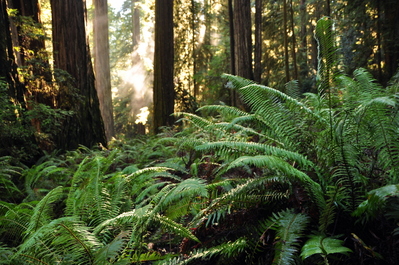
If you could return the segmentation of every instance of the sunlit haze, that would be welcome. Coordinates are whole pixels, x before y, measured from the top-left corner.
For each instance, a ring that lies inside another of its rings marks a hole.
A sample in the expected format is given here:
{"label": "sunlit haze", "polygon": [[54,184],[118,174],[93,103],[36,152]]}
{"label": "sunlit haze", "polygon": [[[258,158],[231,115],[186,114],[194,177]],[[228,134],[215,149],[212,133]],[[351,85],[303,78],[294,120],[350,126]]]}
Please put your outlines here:
{"label": "sunlit haze", "polygon": [[120,10],[123,4],[124,0],[109,0],[108,2],[111,6],[117,10]]}

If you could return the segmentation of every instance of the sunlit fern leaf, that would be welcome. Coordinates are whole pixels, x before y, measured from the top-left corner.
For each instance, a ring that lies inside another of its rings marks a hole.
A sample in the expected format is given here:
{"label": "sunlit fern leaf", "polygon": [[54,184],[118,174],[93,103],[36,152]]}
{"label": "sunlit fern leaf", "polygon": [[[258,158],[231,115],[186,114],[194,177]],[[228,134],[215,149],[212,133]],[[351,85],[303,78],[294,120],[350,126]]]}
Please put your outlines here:
{"label": "sunlit fern leaf", "polygon": [[223,74],[222,73],[222,78],[224,78],[228,80],[229,84],[229,88],[238,89],[255,83],[254,81],[247,79],[246,79],[242,77],[229,74],[225,74],[227,73]]}
{"label": "sunlit fern leaf", "polygon": [[201,249],[194,251],[188,255],[188,258],[183,258],[181,257],[168,260],[157,263],[155,264],[162,265],[184,265],[192,263],[190,262],[202,261],[206,261],[212,258],[217,257],[224,257],[228,259],[231,259],[240,254],[243,253],[248,246],[248,241],[244,238],[240,238],[232,242],[228,242],[221,244],[217,246],[206,249]]}
{"label": "sunlit fern leaf", "polygon": [[302,155],[296,152],[289,151],[284,149],[265,144],[250,142],[246,142],[220,141],[218,142],[212,142],[197,146],[195,150],[208,152],[211,151],[217,152],[219,154],[223,157],[228,156],[235,154],[244,155],[256,155],[258,154],[271,155],[292,161],[298,163],[302,167],[306,167],[314,164]]}
{"label": "sunlit fern leaf", "polygon": [[230,106],[224,105],[207,105],[198,109],[197,111],[209,112],[218,112],[223,115],[223,120],[229,120],[229,118],[231,118],[243,116],[247,116],[250,114],[246,112],[241,110],[238,108]]}
{"label": "sunlit fern leaf", "polygon": [[99,265],[105,265],[112,264],[116,261],[119,256],[120,253],[123,249],[126,246],[127,242],[126,236],[124,231],[123,231],[117,236],[109,243],[96,250],[93,255],[94,255],[94,264]]}
{"label": "sunlit fern leaf", "polygon": [[336,67],[338,62],[336,53],[337,49],[335,45],[335,41],[333,31],[333,20],[330,18],[325,16],[317,21],[314,36],[318,44],[318,69],[317,74],[318,88],[318,92],[320,95],[327,94],[330,100],[331,98],[331,88],[334,77],[337,73]]}
{"label": "sunlit fern leaf", "polygon": [[215,212],[219,212],[219,210],[224,217],[227,208],[229,210],[232,204],[240,195],[245,194],[250,190],[250,183],[258,181],[255,179],[248,179],[243,183],[237,186],[220,196],[214,199],[207,207],[202,209],[191,221],[192,225],[196,226],[204,220],[206,215],[207,216]]}
{"label": "sunlit fern leaf", "polygon": [[173,170],[172,168],[164,167],[148,167],[143,169],[142,169],[135,172],[127,176],[126,175],[127,180],[132,180],[139,176],[143,174],[152,173],[164,172],[169,170]]}
{"label": "sunlit fern leaf", "polygon": [[93,251],[100,247],[101,243],[97,239],[90,231],[90,229],[74,217],[64,217],[62,218],[56,219],[41,227],[33,233],[19,246],[19,250],[15,255],[16,258],[23,256],[28,260],[30,259],[39,260],[48,264],[56,264],[60,262],[69,262],[69,264],[94,264]]}
{"label": "sunlit fern leaf", "polygon": [[177,116],[183,116],[183,118],[178,121],[183,120],[190,122],[195,125],[199,128],[203,128],[206,126],[211,124],[211,122],[206,119],[199,116],[191,113],[182,112],[178,112],[174,114]]}
{"label": "sunlit fern leaf", "polygon": [[201,179],[194,178],[190,178],[178,183],[171,183],[160,189],[158,193],[155,194],[155,196],[151,197],[151,201],[154,205],[153,212],[165,212],[168,217],[173,219],[187,214],[189,210],[190,211],[198,211],[195,209],[199,208],[196,205],[192,206],[192,204],[199,203],[208,197],[208,190],[205,184],[205,180]]}
{"label": "sunlit fern leaf", "polygon": [[[236,209],[250,208],[255,205],[264,204],[272,201],[285,199],[287,196],[286,192],[275,191],[271,191],[266,188],[270,183],[274,184],[280,182],[285,184],[287,180],[285,178],[263,177],[264,178],[245,179],[236,181],[238,185],[231,187],[227,187],[226,192],[212,200],[207,207],[203,207],[193,218],[190,223],[195,227],[204,222],[208,225],[212,225],[215,223],[219,223],[226,215],[231,213]],[[212,183],[209,187],[215,186]]]}
{"label": "sunlit fern leaf", "polygon": [[225,122],[215,123],[214,127],[223,129],[227,132],[231,132],[233,133],[232,137],[234,137],[234,135],[242,134],[244,138],[245,137],[248,138],[249,136],[254,135],[258,136],[262,140],[267,140],[268,142],[275,143],[279,145],[283,146],[284,144],[264,134],[260,133],[253,129],[249,127],[246,127],[235,123],[239,120],[235,119],[234,120],[234,121],[230,123]]}
{"label": "sunlit fern leaf", "polygon": [[230,81],[233,81],[239,83],[240,92],[243,96],[246,102],[252,106],[251,110],[255,111],[259,109],[259,106],[263,107],[262,100],[268,100],[274,102],[284,102],[288,108],[293,109],[297,109],[297,111],[307,113],[314,116],[314,112],[298,100],[285,94],[278,90],[265,86],[253,83],[253,81],[247,80],[237,76],[226,74],[222,76],[226,78]]}
{"label": "sunlit fern leaf", "polygon": [[299,81],[297,80],[291,80],[285,84],[285,90],[287,95],[293,98],[295,98],[297,99],[301,97],[301,94],[299,85]]}
{"label": "sunlit fern leaf", "polygon": [[306,229],[309,222],[309,217],[301,213],[294,213],[294,210],[290,209],[286,209],[288,210],[281,211],[277,213],[273,213],[273,217],[270,218],[267,226],[271,229],[276,230],[275,247],[275,255],[273,260],[273,264],[280,265],[285,265],[294,264],[294,257],[298,251],[299,247],[299,240],[303,235],[304,230]]}
{"label": "sunlit fern leaf", "polygon": [[283,173],[287,178],[292,180],[299,181],[303,184],[305,188],[311,195],[314,201],[318,206],[320,211],[324,209],[325,205],[324,197],[320,185],[304,173],[280,158],[273,156],[257,155],[259,156],[242,156],[231,163],[227,168],[227,170],[245,165],[251,165],[255,166],[259,168],[268,168]]}
{"label": "sunlit fern leaf", "polygon": [[43,197],[40,201],[35,207],[28,226],[26,232],[26,236],[36,232],[39,228],[46,224],[50,222],[52,214],[52,204],[61,198],[64,194],[64,188],[60,186],[50,191],[44,198]]}
{"label": "sunlit fern leaf", "polygon": [[201,242],[200,241],[196,236],[192,234],[190,230],[182,225],[166,217],[159,214],[154,215],[154,222],[158,223],[162,228],[178,236],[188,238],[197,242]]}

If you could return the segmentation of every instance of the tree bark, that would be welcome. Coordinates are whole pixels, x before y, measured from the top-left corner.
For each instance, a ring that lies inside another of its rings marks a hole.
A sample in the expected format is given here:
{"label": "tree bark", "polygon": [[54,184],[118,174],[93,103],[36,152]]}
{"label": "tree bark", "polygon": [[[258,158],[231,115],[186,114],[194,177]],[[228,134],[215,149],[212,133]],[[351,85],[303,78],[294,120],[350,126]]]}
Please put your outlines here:
{"label": "tree bark", "polygon": [[255,7],[256,11],[255,16],[255,41],[254,62],[254,80],[259,83],[261,83],[262,65],[261,66],[262,54],[262,22],[263,0],[256,0],[255,3]]}
{"label": "tree bark", "polygon": [[174,76],[174,45],[173,12],[173,0],[155,0],[155,41],[154,64],[154,74],[153,97],[154,110],[153,117],[153,131],[158,134],[160,126],[170,126],[174,124],[174,119],[171,115],[174,111],[174,100],[175,98],[173,74]]}
{"label": "tree bark", "polygon": [[10,97],[17,101],[24,109],[25,105],[25,97],[24,99],[25,88],[23,84],[19,81],[17,70],[17,66],[14,55],[13,50],[12,36],[10,29],[10,20],[7,11],[8,6],[7,5],[6,0],[1,0],[0,3],[0,78],[4,78],[4,80],[9,85],[8,90]]}
{"label": "tree bark", "polygon": [[236,74],[242,77],[253,80],[252,59],[251,20],[251,10],[250,1],[246,0],[234,0],[234,29],[235,51],[235,62]]}
{"label": "tree bark", "polygon": [[293,77],[294,80],[298,80],[298,70],[296,54],[296,39],[294,23],[294,16],[293,5],[292,0],[290,0],[290,25],[292,33],[292,52],[293,68],[294,72]]}
{"label": "tree bark", "polygon": [[233,4],[233,0],[228,0],[229,19],[229,23],[230,43],[230,61],[231,59],[230,68],[230,74],[234,75],[236,74],[235,63],[235,40],[234,35],[235,37],[234,30],[234,17]]}
{"label": "tree bark", "polygon": [[133,50],[135,50],[139,44],[141,38],[140,29],[140,10],[138,6],[139,1],[137,0],[132,0],[132,18],[133,28],[132,37],[133,43],[132,41],[133,46]]}
{"label": "tree bark", "polygon": [[110,141],[115,134],[114,125],[113,110],[111,84],[110,69],[109,46],[108,17],[108,7],[107,0],[94,0],[94,64],[96,77],[95,82],[95,86],[97,90],[101,113],[103,120],[107,141]]}
{"label": "tree bark", "polygon": [[85,10],[82,0],[51,0],[52,14],[52,23],[54,67],[67,72],[73,79],[69,82],[65,82],[69,77],[62,72],[58,71],[56,78],[59,84],[58,107],[68,110],[72,110],[75,113],[63,123],[64,130],[57,137],[57,146],[62,149],[74,149],[81,145],[91,147],[100,143],[106,146],[106,137],[99,107],[99,103],[95,86],[94,74],[85,30]]}
{"label": "tree bark", "polygon": [[287,0],[283,0],[283,29],[284,47],[284,51],[285,71],[285,81],[288,82],[290,81],[291,77],[290,78],[289,59],[289,55],[288,38],[287,25],[288,21],[288,16],[287,12],[288,12],[287,4]]}

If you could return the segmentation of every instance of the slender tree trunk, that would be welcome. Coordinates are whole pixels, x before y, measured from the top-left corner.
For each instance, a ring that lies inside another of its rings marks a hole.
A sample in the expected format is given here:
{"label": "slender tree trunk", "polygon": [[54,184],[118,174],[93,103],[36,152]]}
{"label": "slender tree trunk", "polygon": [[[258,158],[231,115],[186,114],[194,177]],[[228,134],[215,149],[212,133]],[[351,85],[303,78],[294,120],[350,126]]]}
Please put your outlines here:
{"label": "slender tree trunk", "polygon": [[[245,78],[253,80],[254,79],[252,63],[252,43],[251,34],[252,36],[251,27],[251,10],[250,1],[246,0],[234,0],[233,12],[234,26],[234,36],[235,70],[237,75]],[[234,97],[235,103],[233,100],[233,106],[236,106],[245,109],[246,107],[237,95]]]}
{"label": "slender tree trunk", "polygon": [[69,82],[65,82],[66,75],[58,71],[56,78],[60,86],[58,101],[58,105],[60,108],[73,111],[75,114],[65,121],[63,125],[64,130],[57,136],[57,146],[62,149],[75,149],[81,144],[90,147],[101,143],[106,146],[106,138],[100,110],[98,98],[95,86],[94,74],[85,30],[85,10],[82,0],[51,0],[52,14],[52,22],[54,61],[54,66],[70,74],[73,79]]}
{"label": "slender tree trunk", "polygon": [[307,26],[308,22],[307,11],[307,7],[306,0],[301,0],[300,7],[300,18],[301,23],[300,38],[300,55],[299,59],[301,62],[299,66],[300,70],[300,79],[305,78],[307,78],[306,77],[308,73],[308,45]]}
{"label": "slender tree trunk", "polygon": [[96,77],[95,84],[100,105],[101,114],[103,119],[105,132],[107,141],[110,141],[115,134],[114,127],[112,96],[111,86],[110,67],[109,48],[108,15],[108,7],[107,0],[94,0],[94,64]]}
{"label": "slender tree trunk", "polygon": [[236,74],[235,63],[235,43],[234,34],[235,36],[234,29],[234,19],[233,4],[233,0],[228,0],[229,19],[229,23],[230,43],[230,57],[231,55],[230,62],[231,60],[230,67],[230,74],[234,75]]}
{"label": "slender tree trunk", "polygon": [[251,20],[251,10],[250,1],[246,0],[234,0],[234,27],[235,49],[235,62],[236,74],[242,77],[253,80],[252,59]]}
{"label": "slender tree trunk", "polygon": [[294,80],[298,80],[298,70],[297,61],[296,48],[297,50],[296,43],[296,39],[294,23],[294,17],[293,6],[292,0],[290,0],[290,14],[291,18],[290,19],[290,23],[292,34],[292,52],[293,68],[294,72],[293,77]]}
{"label": "slender tree trunk", "polygon": [[261,66],[262,52],[262,22],[263,4],[263,0],[256,0],[255,3],[255,34],[255,41],[254,62],[254,80],[259,83],[261,83],[262,65]]}
{"label": "slender tree trunk", "polygon": [[133,39],[133,49],[137,48],[137,47],[140,42],[141,37],[140,28],[140,9],[138,5],[139,1],[137,0],[132,0],[132,14],[133,31],[132,35]]}
{"label": "slender tree trunk", "polygon": [[285,77],[286,75],[285,81],[288,82],[291,80],[290,74],[289,63],[289,56],[288,37],[287,27],[288,21],[288,16],[287,12],[288,12],[287,4],[287,0],[283,0],[283,29],[284,47],[284,51],[285,71]]}
{"label": "slender tree trunk", "polygon": [[174,98],[175,98],[173,77],[174,73],[174,49],[173,6],[173,0],[155,0],[155,42],[154,65],[154,75],[153,98],[154,109],[153,128],[155,133],[159,132],[159,128],[162,126],[170,126],[174,124],[174,119],[171,115],[174,111]]}
{"label": "slender tree trunk", "polygon": [[377,59],[378,75],[378,79],[380,83],[384,80],[381,79],[383,78],[382,67],[381,45],[381,7],[380,0],[377,0],[377,30],[376,34],[377,42]]}
{"label": "slender tree trunk", "polygon": [[326,16],[331,16],[331,13],[330,0],[326,0]]}
{"label": "slender tree trunk", "polygon": [[[230,74],[235,75],[236,75],[236,64],[235,43],[235,38],[234,19],[233,0],[228,0],[229,19],[229,23],[230,43]],[[230,92],[230,105],[234,106],[238,106],[237,103],[239,100],[237,92],[233,89],[231,89]]]}
{"label": "slender tree trunk", "polygon": [[0,77],[5,79],[9,86],[8,90],[10,97],[17,101],[24,109],[25,105],[25,97],[24,99],[25,87],[19,80],[17,71],[17,67],[13,51],[12,35],[10,30],[11,26],[7,11],[7,4],[6,0],[0,0]]}
{"label": "slender tree trunk", "polygon": [[192,90],[194,98],[198,97],[199,92],[199,88],[196,81],[195,76],[197,72],[197,37],[198,37],[196,33],[197,29],[196,24],[197,17],[196,10],[197,10],[195,1],[191,0],[191,14],[192,12],[191,23],[192,37],[191,41],[192,55],[192,65],[193,63],[192,70],[192,74],[193,90]]}

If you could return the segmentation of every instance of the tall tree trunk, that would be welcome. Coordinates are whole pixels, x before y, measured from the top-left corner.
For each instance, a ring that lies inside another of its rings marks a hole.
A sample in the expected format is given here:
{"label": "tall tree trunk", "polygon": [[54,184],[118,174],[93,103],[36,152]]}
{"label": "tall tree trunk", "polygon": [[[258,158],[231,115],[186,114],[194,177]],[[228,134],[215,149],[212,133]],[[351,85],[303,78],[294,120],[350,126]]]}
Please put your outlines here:
{"label": "tall tree trunk", "polygon": [[297,50],[296,43],[296,39],[294,23],[294,16],[293,5],[292,0],[290,0],[290,23],[292,35],[292,53],[293,67],[294,73],[293,78],[294,80],[298,80],[298,70],[296,54],[296,48]]}
{"label": "tall tree trunk", "polygon": [[228,0],[229,20],[229,24],[230,44],[230,69],[230,74],[235,75],[236,75],[235,60],[235,44],[234,21],[234,17],[233,4],[233,0]]}
{"label": "tall tree trunk", "polygon": [[289,60],[289,55],[288,38],[287,25],[288,21],[288,16],[287,12],[288,12],[287,4],[287,0],[283,0],[283,29],[284,47],[284,51],[285,71],[285,81],[288,82],[292,79],[290,77]]}
{"label": "tall tree trunk", "polygon": [[262,22],[263,4],[263,0],[256,0],[255,3],[255,41],[254,62],[254,80],[259,83],[261,82],[262,67],[261,63],[262,55]]}
{"label": "tall tree trunk", "polygon": [[197,83],[195,77],[196,72],[197,74],[197,39],[198,37],[196,31],[197,33],[196,19],[197,21],[197,11],[196,4],[194,0],[191,0],[191,15],[192,15],[191,19],[191,23],[192,37],[191,41],[192,55],[192,65],[193,63],[192,70],[192,76],[193,88],[192,90],[194,98],[198,98],[197,97],[199,93],[199,87]]}
{"label": "tall tree trunk", "polygon": [[107,0],[94,0],[94,64],[96,77],[95,82],[95,86],[97,90],[101,113],[103,120],[107,141],[110,141],[115,134],[113,112],[112,95],[111,86],[110,69],[109,46],[108,17],[108,7]]}
{"label": "tall tree trunk", "polygon": [[25,89],[22,83],[19,82],[17,71],[17,66],[15,62],[14,51],[13,47],[11,34],[10,27],[10,21],[8,16],[6,0],[0,0],[0,78],[4,78],[7,83],[9,87],[8,90],[10,97],[17,101],[24,109],[25,105],[24,95]]}
{"label": "tall tree trunk", "polygon": [[331,9],[330,0],[326,0],[326,16],[331,16]]}
{"label": "tall tree trunk", "polygon": [[64,130],[57,136],[57,147],[64,149],[76,149],[80,144],[91,147],[99,143],[106,145],[106,138],[99,106],[98,96],[95,87],[95,81],[85,29],[85,10],[82,0],[50,0],[52,11],[52,24],[54,60],[54,66],[70,74],[73,79],[69,82],[65,82],[66,75],[58,71],[56,78],[60,86],[60,90],[58,98],[58,106],[63,109],[71,110],[75,113],[63,123]]}
{"label": "tall tree trunk", "polygon": [[139,1],[137,0],[132,0],[132,19],[133,27],[132,38],[133,50],[136,49],[139,43],[141,38],[140,29],[140,9],[138,5]]}
{"label": "tall tree trunk", "polygon": [[251,10],[250,1],[246,0],[234,0],[234,27],[235,49],[235,62],[236,74],[242,77],[253,80],[252,59],[251,20]]}
{"label": "tall tree trunk", "polygon": [[[236,75],[236,64],[235,43],[235,38],[234,19],[233,0],[228,0],[229,21],[229,25],[230,43],[230,74],[235,75]],[[230,105],[234,106],[238,106],[239,99],[236,90],[232,89],[230,91]]]}
{"label": "tall tree trunk", "polygon": [[300,35],[300,52],[299,57],[300,62],[301,62],[299,66],[300,70],[300,77],[298,78],[302,79],[306,78],[309,70],[308,67],[308,55],[309,51],[308,50],[308,41],[307,26],[308,22],[307,11],[307,7],[306,0],[301,0],[300,5],[300,22],[301,26]]}
{"label": "tall tree trunk", "polygon": [[153,105],[154,103],[154,108],[153,129],[155,133],[159,132],[159,128],[162,126],[170,126],[174,124],[174,119],[171,115],[174,111],[174,98],[175,98],[173,77],[174,71],[174,49],[173,6],[173,0],[155,0],[155,42],[154,65]]}
{"label": "tall tree trunk", "polygon": [[[250,1],[246,0],[234,0],[233,12],[234,28],[234,39],[235,67],[236,75],[249,79],[253,80],[254,78],[253,74],[252,59],[251,19],[251,10]],[[243,103],[238,96],[235,95],[233,105],[242,108],[246,108]]]}
{"label": "tall tree trunk", "polygon": [[381,7],[380,0],[377,0],[377,30],[376,34],[377,42],[377,55],[376,53],[377,59],[378,79],[379,82],[382,83],[383,74],[382,71],[382,62],[381,39]]}

